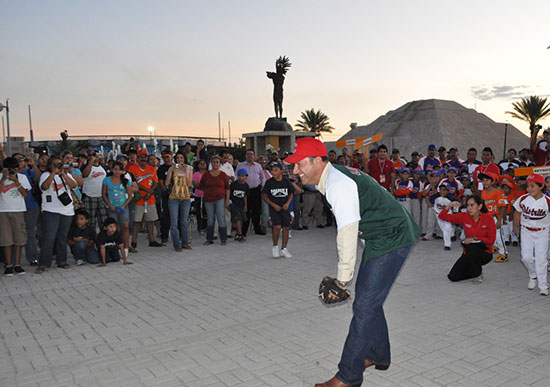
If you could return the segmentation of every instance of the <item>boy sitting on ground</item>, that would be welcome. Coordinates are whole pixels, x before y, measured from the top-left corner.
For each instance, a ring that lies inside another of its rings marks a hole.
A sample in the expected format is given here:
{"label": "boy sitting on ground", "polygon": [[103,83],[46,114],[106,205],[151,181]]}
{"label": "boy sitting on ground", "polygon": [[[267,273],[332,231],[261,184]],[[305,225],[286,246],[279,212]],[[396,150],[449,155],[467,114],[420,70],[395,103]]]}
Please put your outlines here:
{"label": "boy sitting on ground", "polygon": [[124,244],[121,234],[117,229],[117,225],[115,219],[108,217],[104,222],[103,229],[97,237],[97,243],[102,263],[97,266],[100,267],[105,267],[107,262],[118,262],[122,257],[124,265],[132,264],[132,262],[128,261],[125,253]]}
{"label": "boy sitting on ground", "polygon": [[83,265],[85,260],[86,261],[91,264],[95,264],[99,263],[99,257],[95,247],[96,231],[88,224],[89,220],[89,215],[86,210],[80,209],[75,212],[75,219],[70,228],[67,242],[75,259],[76,265]]}

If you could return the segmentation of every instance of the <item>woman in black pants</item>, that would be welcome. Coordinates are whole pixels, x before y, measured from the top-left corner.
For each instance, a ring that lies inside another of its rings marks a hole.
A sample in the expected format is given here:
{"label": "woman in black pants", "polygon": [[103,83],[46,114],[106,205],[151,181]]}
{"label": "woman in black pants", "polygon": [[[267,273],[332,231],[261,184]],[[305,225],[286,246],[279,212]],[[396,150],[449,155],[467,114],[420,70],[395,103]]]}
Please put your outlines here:
{"label": "woman in black pants", "polygon": [[478,283],[482,282],[482,266],[488,263],[492,260],[492,245],[494,244],[496,236],[496,228],[492,216],[488,214],[483,199],[478,195],[473,195],[467,199],[467,212],[461,212],[456,214],[452,214],[447,211],[454,207],[460,207],[460,203],[455,201],[449,204],[438,216],[441,220],[461,225],[464,229],[466,238],[462,243],[464,248],[461,256],[453,266],[448,275],[449,280],[454,282],[472,278],[474,278],[474,283]]}

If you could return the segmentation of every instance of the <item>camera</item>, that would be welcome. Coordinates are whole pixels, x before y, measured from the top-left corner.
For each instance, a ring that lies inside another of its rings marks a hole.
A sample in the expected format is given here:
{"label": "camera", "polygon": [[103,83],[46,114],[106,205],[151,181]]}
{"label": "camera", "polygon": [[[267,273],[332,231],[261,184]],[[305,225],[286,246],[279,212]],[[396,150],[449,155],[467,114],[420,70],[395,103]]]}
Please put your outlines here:
{"label": "camera", "polygon": [[12,175],[16,174],[16,170],[12,168],[8,168],[8,172],[11,176]]}
{"label": "camera", "polygon": [[177,164],[176,162],[175,166],[176,168],[180,168],[181,166],[181,164]]}
{"label": "camera", "polygon": [[77,168],[78,167],[78,163],[74,162],[72,163],[72,167]]}
{"label": "camera", "polygon": [[542,129],[542,125],[535,125],[535,130],[539,130]]}
{"label": "camera", "polygon": [[71,168],[71,164],[63,164],[61,168],[63,169],[67,169]]}

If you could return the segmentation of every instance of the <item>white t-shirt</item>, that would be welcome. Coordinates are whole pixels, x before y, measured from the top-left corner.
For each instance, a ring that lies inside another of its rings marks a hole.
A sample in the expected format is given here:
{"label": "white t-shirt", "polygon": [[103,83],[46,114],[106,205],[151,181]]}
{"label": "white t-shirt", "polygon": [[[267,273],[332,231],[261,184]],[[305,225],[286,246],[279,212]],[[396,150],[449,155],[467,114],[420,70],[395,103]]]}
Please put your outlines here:
{"label": "white t-shirt", "polygon": [[90,197],[102,197],[102,186],[103,180],[106,176],[106,172],[103,167],[99,166],[93,166],[88,177],[83,177],[83,182],[82,193]]}
{"label": "white t-shirt", "polygon": [[[229,181],[235,181],[236,177],[235,172],[231,163],[227,162],[222,164],[221,163],[220,170],[223,171],[229,178],[233,177],[233,180],[229,179],[231,180]],[[212,166],[210,162],[209,166],[209,170],[212,170]]]}
{"label": "white t-shirt", "polygon": [[437,197],[434,202],[434,212],[438,215],[447,205],[451,203],[450,199],[446,198],[439,196],[441,197]]}
{"label": "white t-shirt", "polygon": [[[4,182],[2,187],[0,190],[0,212],[25,212],[26,210],[25,200],[23,196],[19,191],[17,187],[15,182],[7,178]],[[28,191],[30,191],[32,188],[26,176],[17,172],[17,177],[22,187]],[[1,172],[0,174],[0,179],[3,177]]]}
{"label": "white t-shirt", "polygon": [[544,228],[550,226],[550,198],[544,195],[538,200],[528,194],[524,194],[517,199],[513,205],[515,210],[521,213],[521,225],[530,228]]}
{"label": "white t-shirt", "polygon": [[351,178],[334,168],[330,168],[326,180],[326,198],[331,207],[338,226],[338,230],[348,225],[361,220],[360,211],[360,205],[357,184]]}
{"label": "white t-shirt", "polygon": [[[40,178],[39,185],[42,191],[42,211],[57,213],[67,216],[74,216],[74,205],[71,203],[65,206],[59,201],[58,192],[60,196],[63,192],[67,192],[59,175],[55,176],[50,186],[47,190],[42,190],[42,183],[50,176],[50,172],[43,172]],[[68,191],[70,188],[65,181],[65,185]],[[67,179],[73,180],[71,176],[67,176]],[[58,193],[56,191],[54,184],[57,185]]]}

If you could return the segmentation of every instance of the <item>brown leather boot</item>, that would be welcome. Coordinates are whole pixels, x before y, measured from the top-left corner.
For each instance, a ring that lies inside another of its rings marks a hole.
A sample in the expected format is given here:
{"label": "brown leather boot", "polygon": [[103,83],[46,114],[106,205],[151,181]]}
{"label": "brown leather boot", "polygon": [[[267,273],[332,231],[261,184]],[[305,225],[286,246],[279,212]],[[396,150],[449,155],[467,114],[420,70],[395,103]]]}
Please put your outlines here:
{"label": "brown leather boot", "polygon": [[352,384],[348,384],[344,383],[334,376],[333,378],[326,382],[314,385],[316,386],[314,387],[359,387],[363,384],[362,383]]}
{"label": "brown leather boot", "polygon": [[368,360],[365,360],[365,367],[367,368],[374,365],[376,370],[381,370],[383,371],[388,369],[389,367],[389,363],[388,365],[382,364],[376,364]]}

